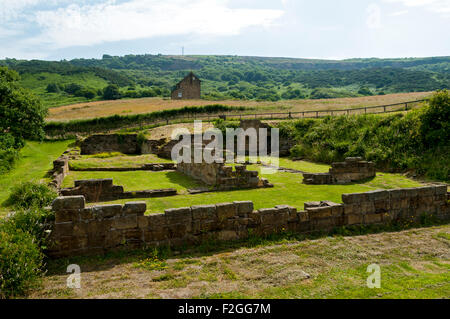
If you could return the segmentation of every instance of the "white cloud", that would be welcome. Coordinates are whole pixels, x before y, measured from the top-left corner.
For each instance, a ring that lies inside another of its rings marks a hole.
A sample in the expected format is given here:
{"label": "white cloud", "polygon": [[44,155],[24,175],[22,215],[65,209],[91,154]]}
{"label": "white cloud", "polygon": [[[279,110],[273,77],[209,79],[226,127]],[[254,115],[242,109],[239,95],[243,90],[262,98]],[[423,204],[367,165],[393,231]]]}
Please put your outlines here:
{"label": "white cloud", "polygon": [[442,14],[448,17],[450,13],[450,1],[448,0],[383,0],[383,2],[390,3],[399,3],[407,7],[426,7],[426,9],[433,12]]}
{"label": "white cloud", "polygon": [[399,16],[407,14],[409,11],[407,10],[401,10],[403,11],[399,11],[391,13],[390,16]]}
{"label": "white cloud", "polygon": [[231,9],[227,7],[227,0],[131,0],[127,2],[116,4],[115,0],[93,5],[73,5],[55,10],[40,11],[36,13],[35,19],[42,31],[42,35],[30,41],[36,43],[46,43],[53,48],[61,48],[80,45],[92,45],[106,42],[147,38],[159,36],[183,35],[194,34],[222,36],[239,34],[243,28],[254,26],[266,27],[272,25],[275,20],[283,15],[283,11],[279,10],[253,9]]}
{"label": "white cloud", "polygon": [[371,29],[377,29],[381,27],[381,11],[380,7],[376,4],[373,3],[368,6],[366,10],[367,14],[366,25]]}

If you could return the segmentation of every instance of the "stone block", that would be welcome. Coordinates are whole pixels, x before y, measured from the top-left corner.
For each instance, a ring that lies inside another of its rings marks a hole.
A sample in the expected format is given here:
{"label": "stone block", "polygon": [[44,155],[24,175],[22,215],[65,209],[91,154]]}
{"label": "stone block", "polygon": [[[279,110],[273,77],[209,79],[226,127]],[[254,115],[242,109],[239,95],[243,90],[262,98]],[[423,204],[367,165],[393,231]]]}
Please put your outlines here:
{"label": "stone block", "polygon": [[74,221],[78,221],[80,217],[79,210],[62,210],[60,211],[56,211],[55,214],[55,222],[58,223],[70,222]]}
{"label": "stone block", "polygon": [[166,225],[167,223],[166,215],[164,214],[152,214],[148,216],[148,225],[149,229],[153,231]]}
{"label": "stone block", "polygon": [[364,193],[353,193],[351,194],[342,194],[342,200],[344,204],[358,204],[362,202],[367,201],[367,195]]}
{"label": "stone block", "polygon": [[68,196],[64,197],[57,197],[52,203],[52,210],[55,211],[68,210],[81,209],[85,208],[85,200],[84,196]]}
{"label": "stone block", "polygon": [[188,223],[190,224],[192,219],[192,215],[191,210],[188,206],[183,208],[179,208],[167,209],[166,208],[165,213],[168,225],[169,224]]}
{"label": "stone block", "polygon": [[94,218],[93,211],[92,213],[92,208],[88,207],[89,208],[85,208],[80,211],[80,219],[83,220],[90,220]]}
{"label": "stone block", "polygon": [[388,201],[389,199],[389,192],[385,190],[374,190],[376,191],[371,191],[364,193],[366,194],[369,201],[379,201],[383,200]]}
{"label": "stone block", "polygon": [[146,202],[142,201],[137,201],[135,202],[128,202],[124,205],[122,210],[123,214],[132,214],[143,215],[145,212],[147,208]]}
{"label": "stone block", "polygon": [[435,195],[436,191],[436,187],[434,186],[426,186],[424,187],[420,187],[416,188],[418,192],[418,196],[423,197],[423,196],[426,197]]}
{"label": "stone block", "polygon": [[214,205],[197,205],[191,207],[192,213],[192,217],[194,220],[199,219],[212,219],[216,218],[216,206]]}
{"label": "stone block", "polygon": [[331,211],[332,217],[342,217],[344,214],[344,205],[334,205],[336,206],[332,206],[332,213]]}
{"label": "stone block", "polygon": [[65,222],[63,223],[55,223],[53,230],[52,236],[53,236],[57,238],[64,236],[72,236],[73,230],[73,223],[71,222]]}
{"label": "stone block", "polygon": [[231,217],[237,216],[238,212],[238,205],[237,205],[233,203],[219,203],[221,204],[216,204],[216,211],[219,221],[222,221],[228,218],[233,218]]}
{"label": "stone block", "polygon": [[364,223],[367,224],[381,223],[383,219],[383,214],[381,213],[377,213],[379,214],[370,214],[364,215]]}
{"label": "stone block", "polygon": [[435,195],[446,195],[447,193],[447,185],[436,185],[435,188]]}
{"label": "stone block", "polygon": [[119,230],[136,228],[137,226],[137,216],[135,215],[126,215],[128,216],[123,216],[117,217],[113,220],[112,227]]}
{"label": "stone block", "polygon": [[305,210],[309,208],[318,207],[320,206],[321,202],[319,201],[313,201],[309,202],[305,202],[304,204],[304,208]]}
{"label": "stone block", "polygon": [[118,204],[114,204],[110,205],[94,206],[92,208],[92,212],[95,218],[101,218],[99,219],[108,218],[119,216],[122,214],[122,205]]}
{"label": "stone block", "polygon": [[323,218],[327,218],[332,216],[332,207],[314,207],[316,208],[311,208],[307,209],[307,211],[309,215],[310,220]]}
{"label": "stone block", "polygon": [[149,216],[137,216],[138,228],[143,229],[144,229],[148,228],[149,222]]}
{"label": "stone block", "polygon": [[345,216],[344,223],[346,225],[351,225],[362,224],[363,220],[363,215],[359,214],[350,214]]}
{"label": "stone block", "polygon": [[77,223],[73,223],[72,234],[77,237],[83,236],[87,236],[89,232],[89,230],[88,223],[84,222],[75,222]]}
{"label": "stone block", "polygon": [[298,217],[300,223],[305,222],[309,222],[309,213],[306,211],[300,211],[297,213]]}
{"label": "stone block", "polygon": [[239,217],[240,216],[246,216],[252,212],[253,212],[253,202],[249,201],[234,201],[236,202],[232,202],[237,205],[237,209]]}

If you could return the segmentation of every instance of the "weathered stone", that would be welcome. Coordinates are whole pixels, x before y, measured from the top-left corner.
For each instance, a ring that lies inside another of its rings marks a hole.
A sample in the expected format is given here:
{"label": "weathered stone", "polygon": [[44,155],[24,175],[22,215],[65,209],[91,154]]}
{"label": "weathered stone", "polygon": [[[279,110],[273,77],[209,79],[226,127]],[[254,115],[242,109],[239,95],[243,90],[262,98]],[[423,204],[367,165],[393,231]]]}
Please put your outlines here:
{"label": "weathered stone", "polygon": [[164,214],[152,214],[148,216],[148,225],[151,230],[155,230],[156,229],[166,225],[167,223],[166,215]]}
{"label": "weathered stone", "polygon": [[94,206],[92,208],[92,212],[96,219],[97,218],[108,218],[116,216],[120,216],[122,213],[122,205],[118,204],[110,204],[112,205],[108,205]]}
{"label": "weathered stone", "polygon": [[332,216],[332,207],[314,207],[316,208],[311,208],[307,209],[309,216],[310,220],[314,219],[327,218]]}
{"label": "weathered stone", "polygon": [[137,216],[138,226],[138,228],[144,229],[148,228],[149,222],[149,216]]}
{"label": "weathered stone", "polygon": [[128,216],[124,216],[118,217],[113,220],[112,227],[119,230],[126,229],[136,228],[137,226],[137,216],[135,215],[126,215]]}
{"label": "weathered stone", "polygon": [[246,216],[252,212],[253,212],[253,202],[251,201],[234,201],[233,203],[237,205],[237,209],[239,217],[240,216]]}
{"label": "weathered stone", "polygon": [[231,217],[237,216],[237,212],[238,206],[234,203],[222,203],[220,204],[216,204],[216,213],[219,220],[220,221],[222,221],[228,218],[233,218]]}
{"label": "weathered stone", "polygon": [[197,205],[191,207],[192,213],[192,217],[194,220],[199,219],[212,219],[216,218],[216,214],[215,209],[216,211],[216,206],[214,205]]}
{"label": "weathered stone", "polygon": [[69,196],[65,197],[57,197],[52,203],[52,210],[55,211],[68,210],[81,209],[85,208],[85,198],[82,196]]}
{"label": "weathered stone", "polygon": [[145,212],[147,208],[146,202],[140,201],[136,202],[129,202],[125,203],[125,204],[122,211],[124,215],[125,214],[132,214],[143,215]]}
{"label": "weathered stone", "polygon": [[363,215],[354,214],[350,214],[345,216],[345,224],[350,225],[361,224],[363,221]]}
{"label": "weathered stone", "polygon": [[57,223],[70,222],[79,220],[79,210],[64,210],[60,211],[56,211],[55,214],[55,222]]}

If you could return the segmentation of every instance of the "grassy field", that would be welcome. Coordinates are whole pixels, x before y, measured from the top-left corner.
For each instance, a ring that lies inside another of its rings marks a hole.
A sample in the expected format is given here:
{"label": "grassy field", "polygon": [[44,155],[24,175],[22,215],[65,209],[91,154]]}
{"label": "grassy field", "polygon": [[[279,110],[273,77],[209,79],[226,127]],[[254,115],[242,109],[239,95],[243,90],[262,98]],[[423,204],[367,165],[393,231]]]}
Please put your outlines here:
{"label": "grassy field", "polygon": [[[184,207],[193,205],[208,204],[246,200],[252,200],[256,208],[268,208],[283,204],[287,204],[302,209],[305,201],[329,200],[341,203],[341,194],[346,193],[363,192],[378,189],[383,189],[420,186],[420,184],[399,174],[378,173],[375,178],[364,182],[346,185],[306,185],[302,183],[303,175],[299,174],[280,172],[273,174],[261,174],[276,186],[272,188],[225,191],[190,195],[186,193],[187,189],[205,186],[177,172],[150,172],[146,171],[130,172],[79,172],[71,171],[64,181],[64,187],[73,187],[74,180],[94,178],[113,178],[115,185],[122,185],[126,191],[166,188],[175,188],[179,192],[179,196],[146,199],[147,205],[147,213],[160,213],[169,208]],[[329,166],[307,162],[282,159],[282,166],[313,172],[326,172]],[[247,169],[261,171],[261,165],[250,165]],[[128,200],[119,200],[112,203],[124,203]]]}
{"label": "grassy field", "polygon": [[45,176],[48,170],[52,168],[52,162],[64,152],[73,141],[69,140],[70,141],[48,142],[41,143],[28,141],[25,146],[21,151],[21,156],[14,169],[8,173],[0,176],[0,216],[4,216],[8,210],[1,205],[8,197],[12,187],[22,182],[34,180],[35,181],[49,181],[49,179]]}
{"label": "grassy field", "polygon": [[[41,288],[32,294],[30,298],[298,298],[359,298],[380,299],[403,298],[448,298],[450,294],[450,225],[348,237],[337,236],[302,240],[283,237],[267,240],[250,240],[225,246],[199,246],[183,252],[171,251],[156,252],[146,251],[111,253],[105,256],[81,257],[48,261],[49,270]],[[66,269],[69,264],[78,264],[81,268],[81,289],[70,289],[66,287],[67,274]],[[373,289],[367,287],[367,266],[375,263],[381,267],[381,287]]]}
{"label": "grassy field", "polygon": [[377,96],[371,96],[351,98],[312,100],[305,99],[301,100],[283,100],[275,102],[265,102],[234,100],[217,101],[201,100],[174,100],[157,98],[126,99],[111,101],[100,101],[75,104],[52,108],[49,111],[48,121],[64,121],[78,119],[84,119],[109,116],[117,114],[119,115],[140,114],[169,109],[175,109],[187,106],[201,106],[215,104],[220,104],[230,106],[243,106],[251,108],[256,112],[268,112],[273,111],[277,112],[315,110],[322,110],[355,108],[369,106],[373,106],[397,103],[422,99],[430,95],[432,92],[417,92],[413,93],[402,93]]}
{"label": "grassy field", "polygon": [[84,155],[80,158],[75,160],[70,160],[70,169],[96,168],[111,167],[138,167],[143,164],[152,163],[168,163],[172,161],[155,156],[156,155],[151,154],[136,156],[125,155],[120,153],[118,154],[110,154],[114,156],[107,156],[106,158],[102,158],[102,154],[98,155]]}

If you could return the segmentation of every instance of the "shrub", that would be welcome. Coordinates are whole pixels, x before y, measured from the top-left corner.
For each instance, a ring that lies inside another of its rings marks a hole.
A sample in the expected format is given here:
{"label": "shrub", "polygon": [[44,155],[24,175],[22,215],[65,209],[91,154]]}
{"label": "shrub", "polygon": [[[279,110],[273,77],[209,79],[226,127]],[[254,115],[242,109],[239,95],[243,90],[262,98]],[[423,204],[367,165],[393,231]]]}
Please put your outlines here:
{"label": "shrub", "polygon": [[13,231],[5,230],[0,227],[0,298],[8,298],[25,294],[27,290],[31,288],[37,281],[40,275],[43,261],[43,256],[32,235],[17,229]]}
{"label": "shrub", "polygon": [[291,154],[296,157],[303,157],[314,161],[327,163],[342,161],[345,157],[360,156],[375,162],[378,168],[393,171],[413,170],[417,173],[428,178],[445,181],[450,180],[450,163],[449,159],[450,149],[450,109],[448,91],[436,92],[428,106],[408,112],[406,115],[400,114],[382,116],[372,115],[363,115],[332,117],[310,120],[304,119],[289,123],[280,123],[280,132],[297,140],[298,144],[291,149]]}
{"label": "shrub", "polygon": [[25,294],[29,288],[36,284],[39,277],[42,273],[44,256],[43,252],[46,248],[49,231],[49,222],[54,220],[54,214],[49,210],[38,208],[32,208],[34,209],[20,210],[0,221],[0,298],[8,298]]}
{"label": "shrub", "polygon": [[48,205],[57,197],[57,193],[52,189],[46,185],[41,183],[29,182],[24,182],[14,187],[9,197],[4,204],[7,206],[12,206],[17,209],[28,209],[33,207],[38,208],[44,207]]}

